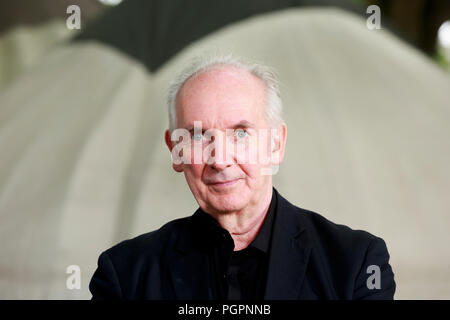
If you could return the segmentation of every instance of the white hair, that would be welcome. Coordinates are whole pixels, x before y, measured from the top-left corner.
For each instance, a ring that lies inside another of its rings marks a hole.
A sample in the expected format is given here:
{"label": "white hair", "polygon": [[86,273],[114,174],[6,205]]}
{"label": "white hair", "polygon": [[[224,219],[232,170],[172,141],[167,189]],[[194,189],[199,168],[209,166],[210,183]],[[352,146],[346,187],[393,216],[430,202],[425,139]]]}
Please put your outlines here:
{"label": "white hair", "polygon": [[221,55],[202,56],[194,58],[191,64],[178,75],[171,84],[169,88],[167,100],[169,112],[169,129],[171,133],[177,127],[176,102],[178,93],[185,83],[192,77],[218,66],[229,66],[236,67],[240,69],[246,70],[260,79],[265,85],[267,90],[266,103],[266,116],[273,127],[277,127],[283,123],[282,114],[282,104],[280,95],[279,84],[276,74],[273,68],[253,61],[237,57],[231,54]]}

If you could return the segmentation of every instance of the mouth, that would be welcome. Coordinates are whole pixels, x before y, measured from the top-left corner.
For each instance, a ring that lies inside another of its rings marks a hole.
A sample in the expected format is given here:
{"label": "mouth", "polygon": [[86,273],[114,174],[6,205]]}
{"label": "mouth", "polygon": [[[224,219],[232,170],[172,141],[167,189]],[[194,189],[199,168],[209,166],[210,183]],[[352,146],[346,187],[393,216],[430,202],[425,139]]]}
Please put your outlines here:
{"label": "mouth", "polygon": [[236,184],[239,180],[241,180],[242,179],[238,178],[237,179],[225,181],[215,182],[209,183],[209,185],[215,188],[219,188],[219,189],[223,188],[227,188],[232,186]]}

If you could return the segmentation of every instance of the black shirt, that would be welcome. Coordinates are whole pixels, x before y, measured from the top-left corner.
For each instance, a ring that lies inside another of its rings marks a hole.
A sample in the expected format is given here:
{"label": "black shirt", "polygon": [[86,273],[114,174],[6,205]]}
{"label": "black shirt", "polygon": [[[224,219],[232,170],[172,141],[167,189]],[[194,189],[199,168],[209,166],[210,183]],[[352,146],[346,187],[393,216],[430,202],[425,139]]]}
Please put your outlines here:
{"label": "black shirt", "polygon": [[259,232],[255,238],[247,248],[238,251],[234,251],[234,242],[229,232],[220,226],[216,220],[209,214],[200,209],[196,212],[197,218],[196,220],[205,236],[204,240],[207,244],[212,278],[213,287],[217,300],[263,300],[266,282],[268,261],[270,248],[273,222],[276,214],[276,203],[277,201],[275,192],[272,189],[272,200],[267,215]]}

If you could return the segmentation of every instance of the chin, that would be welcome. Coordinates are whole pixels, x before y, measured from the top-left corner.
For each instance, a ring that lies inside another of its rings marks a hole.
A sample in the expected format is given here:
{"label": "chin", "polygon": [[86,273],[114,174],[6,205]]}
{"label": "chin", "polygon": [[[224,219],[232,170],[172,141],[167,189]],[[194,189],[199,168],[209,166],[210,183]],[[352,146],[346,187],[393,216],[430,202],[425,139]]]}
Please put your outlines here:
{"label": "chin", "polygon": [[241,198],[236,198],[236,196],[224,195],[223,196],[215,197],[215,199],[211,199],[210,206],[215,210],[219,212],[224,212],[222,213],[237,211],[243,209],[245,206],[245,199]]}

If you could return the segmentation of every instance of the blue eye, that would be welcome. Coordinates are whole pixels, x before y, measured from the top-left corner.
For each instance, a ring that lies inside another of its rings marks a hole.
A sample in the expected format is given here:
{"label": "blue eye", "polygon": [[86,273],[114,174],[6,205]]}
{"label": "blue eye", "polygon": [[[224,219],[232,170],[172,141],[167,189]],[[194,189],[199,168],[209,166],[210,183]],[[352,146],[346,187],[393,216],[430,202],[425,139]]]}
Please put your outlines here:
{"label": "blue eye", "polygon": [[249,133],[241,129],[239,129],[235,131],[235,135],[239,138],[241,139],[246,137],[248,134]]}
{"label": "blue eye", "polygon": [[193,140],[199,141],[203,140],[204,137],[203,134],[194,134],[192,138],[193,138]]}

